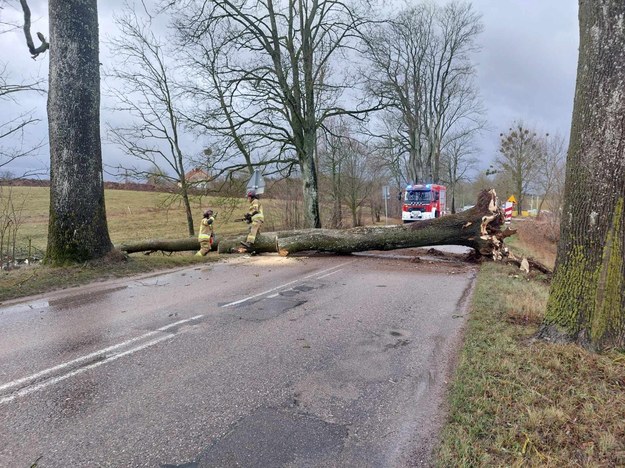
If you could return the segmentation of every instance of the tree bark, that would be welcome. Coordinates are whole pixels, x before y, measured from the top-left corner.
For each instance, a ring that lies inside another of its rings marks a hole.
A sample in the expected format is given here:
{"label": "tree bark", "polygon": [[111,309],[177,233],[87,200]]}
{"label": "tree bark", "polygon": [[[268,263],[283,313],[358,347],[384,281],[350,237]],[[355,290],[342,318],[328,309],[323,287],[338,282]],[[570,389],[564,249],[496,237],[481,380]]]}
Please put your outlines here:
{"label": "tree bark", "polygon": [[50,31],[51,37],[48,109],[50,153],[50,213],[46,262],[56,264],[68,262],[80,262],[105,256],[112,248],[107,226],[104,195],[100,133],[100,86],[97,0],[49,0]]}
{"label": "tree bark", "polygon": [[200,251],[200,245],[197,237],[188,237],[190,238],[178,239],[152,239],[115,245],[115,248],[124,252],[129,253],[162,251],[167,252],[192,251]]}
{"label": "tree bark", "polygon": [[592,349],[625,348],[625,221],[624,217],[625,181],[625,127],[625,94],[623,90],[623,71],[625,67],[625,4],[620,0],[579,0],[580,42],[576,90],[566,174],[565,197],[557,259],[545,318],[539,335],[545,339],[575,341]]}
{"label": "tree bark", "polygon": [[[474,248],[478,256],[483,256],[498,260],[508,256],[507,249],[504,244],[504,239],[517,231],[507,229],[503,231],[499,229],[504,221],[503,213],[497,205],[495,191],[485,191],[480,194],[476,205],[472,208],[457,214],[400,226],[362,227],[344,230],[316,229],[306,229],[290,231],[270,232],[259,235],[254,245],[254,250],[258,253],[277,252],[283,256],[305,251],[315,251],[342,254],[371,250],[389,250],[405,248],[441,245],[459,245]],[[117,248],[128,253],[143,251],[174,251],[199,250],[199,244],[196,238],[174,240],[151,240],[117,246]],[[246,237],[242,235],[221,239],[212,247],[220,253],[240,253],[244,251],[240,243]]]}

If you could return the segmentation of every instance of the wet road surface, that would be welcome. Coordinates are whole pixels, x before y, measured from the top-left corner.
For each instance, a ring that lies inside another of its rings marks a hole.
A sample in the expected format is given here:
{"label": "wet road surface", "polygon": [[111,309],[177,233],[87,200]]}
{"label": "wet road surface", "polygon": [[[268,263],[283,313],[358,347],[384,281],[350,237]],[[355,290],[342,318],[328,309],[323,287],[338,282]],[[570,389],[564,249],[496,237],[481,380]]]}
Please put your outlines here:
{"label": "wet road surface", "polygon": [[227,466],[343,466],[374,467],[425,465],[442,415],[439,407],[466,315],[465,308],[475,273],[471,266],[455,264],[435,265],[392,259],[329,256],[283,258],[271,255],[239,258],[170,273],[97,284],[0,306],[0,466],[118,466],[216,467]]}

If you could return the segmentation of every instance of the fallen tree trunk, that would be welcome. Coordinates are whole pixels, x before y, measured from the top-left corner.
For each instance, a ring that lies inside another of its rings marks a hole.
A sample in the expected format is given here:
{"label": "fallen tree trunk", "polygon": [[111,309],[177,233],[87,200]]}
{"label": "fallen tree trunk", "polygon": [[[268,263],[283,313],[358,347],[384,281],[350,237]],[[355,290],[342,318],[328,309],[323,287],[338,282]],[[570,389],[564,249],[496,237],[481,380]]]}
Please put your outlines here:
{"label": "fallen tree trunk", "polygon": [[278,236],[278,253],[283,256],[303,251],[314,250],[342,254],[370,250],[389,250],[413,247],[444,245],[459,245],[472,248],[480,255],[498,260],[508,254],[503,242],[503,238],[513,235],[516,231],[509,229],[502,231],[498,228],[504,223],[503,211],[497,206],[495,191],[481,191],[476,205],[467,211],[435,219],[420,221],[402,226],[355,228],[341,231],[320,229],[311,230],[295,236],[283,237]]}
{"label": "fallen tree trunk", "polygon": [[[509,229],[499,230],[504,222],[503,211],[498,207],[495,190],[484,190],[479,195],[476,205],[469,210],[435,219],[420,221],[400,226],[362,227],[343,230],[313,229],[264,233],[257,238],[254,248],[257,253],[276,252],[283,256],[305,251],[317,251],[341,254],[371,250],[389,250],[414,247],[445,245],[459,245],[473,248],[479,256],[483,256],[498,260],[508,255],[503,240],[517,231]],[[199,250],[199,242],[194,238],[173,240],[152,240],[117,246],[120,250],[130,253],[142,251],[172,251]],[[241,253],[240,242],[244,240],[244,235],[220,239],[217,250],[221,253]]]}
{"label": "fallen tree trunk", "polygon": [[160,251],[170,252],[183,251],[199,251],[200,247],[199,240],[195,237],[188,237],[190,238],[178,239],[153,239],[115,245],[115,248],[124,252],[128,253],[147,252],[145,253]]}

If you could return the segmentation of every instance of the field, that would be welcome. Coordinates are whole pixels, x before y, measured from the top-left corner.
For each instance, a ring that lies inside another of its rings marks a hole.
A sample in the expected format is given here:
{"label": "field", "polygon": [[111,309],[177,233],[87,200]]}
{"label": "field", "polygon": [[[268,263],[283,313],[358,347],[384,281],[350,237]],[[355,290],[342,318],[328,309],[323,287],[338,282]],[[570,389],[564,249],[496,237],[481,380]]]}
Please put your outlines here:
{"label": "field", "polygon": [[[35,265],[7,271],[0,270],[0,301],[83,284],[87,282],[148,272],[166,268],[175,268],[200,262],[215,261],[217,257],[211,254],[207,257],[193,257],[194,252],[182,252],[174,255],[155,254],[148,256],[134,253],[127,262],[101,261],[78,266],[53,268]],[[116,190],[105,190],[105,199],[109,231],[113,244],[151,239],[175,239],[188,237],[187,221],[182,208],[179,204],[173,203],[169,195],[164,193]],[[25,257],[30,253],[33,257],[42,258],[46,248],[49,201],[49,189],[44,187],[0,187],[2,197],[6,200],[10,197],[18,212],[20,225],[16,239],[17,249],[20,256]],[[247,232],[247,224],[233,221],[244,214],[248,207],[246,200],[215,197],[197,197],[192,200],[194,220],[196,232],[204,210],[210,208],[218,213],[215,230],[218,235],[224,236]],[[285,205],[271,200],[263,200],[266,231],[281,227]]]}
{"label": "field", "polygon": [[[118,190],[105,190],[105,199],[109,231],[113,244],[157,238],[168,239],[184,238],[189,235],[184,211],[180,203],[172,200],[170,195],[165,193]],[[19,248],[24,249],[30,241],[34,250],[41,252],[45,251],[47,240],[47,229],[49,206],[49,189],[44,187],[0,187],[5,198],[10,195],[15,206],[21,207],[21,225],[17,238]],[[235,218],[240,218],[249,206],[243,197],[237,199],[218,197],[196,197],[191,200],[196,232],[204,210],[210,208],[217,212],[216,232],[222,235],[228,235],[245,232],[247,227],[244,223],[234,222]],[[283,223],[285,206],[281,201],[263,200],[265,216],[265,230],[279,229]]]}
{"label": "field", "polygon": [[[173,268],[205,261],[216,261],[216,255],[212,254],[204,258],[193,257],[194,252],[182,252],[174,254],[153,254],[148,257],[140,253],[132,254],[128,262],[108,262],[104,260],[75,267],[51,268],[38,265],[8,271],[0,269],[0,301],[36,294],[50,290],[69,287],[100,279],[124,276],[166,268]],[[114,244],[139,241],[147,239],[181,239],[189,236],[186,218],[181,204],[172,200],[170,194],[155,192],[116,190],[104,190],[109,233]],[[49,189],[45,187],[0,187],[0,201],[10,199],[17,208],[20,225],[17,236],[17,257],[27,257],[42,258],[46,248],[49,201]],[[211,207],[218,215],[214,226],[217,236],[226,236],[246,233],[248,229],[246,223],[234,221],[242,217],[249,207],[245,198],[209,197],[196,197],[191,200],[196,233],[204,210]],[[302,218],[296,203],[262,198],[265,219],[264,232],[290,228]]]}

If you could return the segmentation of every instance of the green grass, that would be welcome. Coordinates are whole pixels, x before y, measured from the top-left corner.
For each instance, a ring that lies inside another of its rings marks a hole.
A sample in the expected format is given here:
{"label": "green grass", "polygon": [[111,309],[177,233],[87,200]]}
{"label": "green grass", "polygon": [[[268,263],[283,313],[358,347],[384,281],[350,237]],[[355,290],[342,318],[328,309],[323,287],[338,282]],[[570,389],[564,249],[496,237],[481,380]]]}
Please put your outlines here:
{"label": "green grass", "polygon": [[[188,237],[187,223],[183,208],[179,203],[171,203],[170,195],[163,193],[117,190],[105,190],[105,200],[109,232],[113,244],[157,238],[171,239]],[[45,251],[47,240],[47,230],[49,207],[49,189],[44,187],[2,187],[4,197],[8,196],[9,189],[15,206],[22,206],[22,223],[18,235],[18,244],[24,249],[30,240],[34,249]],[[243,214],[248,209],[245,199],[228,199],[217,197],[195,197],[191,199],[195,227],[197,231],[202,212],[207,208],[212,208],[219,213],[216,226],[223,236],[245,231],[245,224],[234,223],[234,218]],[[270,199],[262,202],[266,207],[268,224],[275,224],[279,218],[279,212],[271,214],[274,203]]]}
{"label": "green grass", "polygon": [[437,466],[539,466],[544,467],[581,466],[625,466],[625,355],[614,352],[603,355],[592,354],[575,345],[556,345],[533,339],[543,315],[549,288],[543,281],[529,280],[512,267],[485,262],[480,269],[464,344],[449,397],[450,413],[437,454]]}

